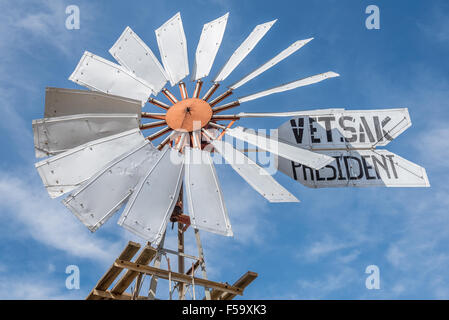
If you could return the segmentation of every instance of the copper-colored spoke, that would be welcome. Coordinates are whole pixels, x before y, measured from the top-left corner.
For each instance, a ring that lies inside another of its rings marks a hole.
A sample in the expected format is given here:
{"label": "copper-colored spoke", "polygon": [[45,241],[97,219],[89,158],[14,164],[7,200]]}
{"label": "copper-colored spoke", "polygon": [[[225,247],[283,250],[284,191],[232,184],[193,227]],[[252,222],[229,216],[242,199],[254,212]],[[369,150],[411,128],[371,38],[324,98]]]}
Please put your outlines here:
{"label": "copper-colored spoke", "polygon": [[155,133],[154,133],[146,138],[147,139],[151,141],[152,141],[162,136],[167,133],[173,131],[171,130],[174,130],[167,126],[167,127],[164,128],[160,130]]}
{"label": "copper-colored spoke", "polygon": [[140,125],[140,129],[142,130],[151,129],[149,128],[154,128],[166,125],[166,121],[164,120],[160,121],[158,121],[144,124]]}
{"label": "copper-colored spoke", "polygon": [[168,110],[170,106],[169,106],[166,104],[160,101],[153,98],[149,98],[148,101],[149,103],[153,103],[152,104],[157,106],[163,109]]}
{"label": "copper-colored spoke", "polygon": [[215,106],[218,103],[225,99],[233,93],[233,90],[231,89],[229,89],[222,94],[216,98],[214,99],[209,103],[211,107]]}
{"label": "copper-colored spoke", "polygon": [[228,129],[234,124],[236,120],[232,120],[228,125],[226,128],[226,129],[223,130],[217,138],[217,140],[221,140],[225,133],[227,129]]}
{"label": "copper-colored spoke", "polygon": [[202,80],[197,80],[193,94],[193,98],[198,98],[201,91],[202,86],[203,82]]}
{"label": "copper-colored spoke", "polygon": [[167,98],[169,100],[174,104],[176,104],[178,101],[174,95],[166,88],[163,88],[161,91]]}
{"label": "copper-colored spoke", "polygon": [[166,115],[161,113],[154,113],[142,112],[141,115],[142,118],[157,119],[161,120],[165,120]]}
{"label": "copper-colored spoke", "polygon": [[214,83],[211,87],[206,93],[203,97],[202,99],[206,101],[208,101],[210,98],[218,88],[221,85],[218,83]]}
{"label": "copper-colored spoke", "polygon": [[181,96],[183,100],[188,98],[188,95],[185,83],[181,81],[179,84],[179,85]]}
{"label": "copper-colored spoke", "polygon": [[171,141],[171,135],[170,135],[166,137],[157,147],[158,150],[160,150],[167,144]]}
{"label": "copper-colored spoke", "polygon": [[214,107],[212,110],[214,114],[216,114],[225,110],[230,109],[236,107],[240,105],[240,103],[237,99],[236,101],[231,102],[223,105],[221,106]]}

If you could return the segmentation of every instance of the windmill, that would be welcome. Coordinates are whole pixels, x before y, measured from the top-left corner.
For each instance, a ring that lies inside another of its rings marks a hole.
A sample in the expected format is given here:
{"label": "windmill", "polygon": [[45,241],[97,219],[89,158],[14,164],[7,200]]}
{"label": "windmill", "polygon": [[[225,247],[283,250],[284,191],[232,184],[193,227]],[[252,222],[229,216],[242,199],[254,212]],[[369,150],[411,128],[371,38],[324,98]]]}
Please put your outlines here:
{"label": "windmill", "polygon": [[[114,213],[123,208],[118,224],[157,247],[153,255],[147,252],[144,256],[157,256],[162,251],[166,229],[169,222],[178,222],[179,242],[183,242],[182,234],[189,225],[193,227],[199,241],[198,229],[228,236],[233,235],[230,221],[210,153],[215,152],[221,155],[245,181],[270,202],[298,202],[298,200],[258,164],[228,142],[223,140],[224,136],[235,138],[274,154],[279,158],[278,169],[309,187],[332,186],[332,173],[323,180],[318,176],[321,170],[338,171],[344,163],[347,174],[338,176],[339,186],[359,186],[364,181],[356,171],[356,164],[367,180],[376,174],[378,184],[390,176],[406,175],[410,166],[420,178],[407,186],[429,185],[424,169],[398,157],[393,158],[384,153],[379,159],[365,153],[375,151],[375,145],[384,145],[405,130],[411,123],[406,109],[363,111],[353,115],[342,109],[263,113],[221,114],[246,102],[269,95],[313,84],[340,75],[331,71],[298,79],[224,103],[237,89],[282,61],[310,42],[312,38],[296,41],[270,59],[214,97],[221,84],[252,51],[277,20],[257,25],[236,49],[212,80],[212,85],[203,93],[203,79],[208,77],[222,41],[228,18],[228,13],[204,25],[196,51],[193,66],[190,73],[186,39],[180,14],[178,13],[155,31],[162,64],[153,52],[130,27],[126,28],[109,51],[118,64],[86,51],[69,79],[91,90],[47,88],[44,119],[34,120],[33,125],[36,157],[49,157],[35,164],[49,195],[53,198],[68,194],[62,203],[93,232],[103,225]],[[240,118],[285,117],[291,119],[279,129],[279,134],[270,136],[241,127],[232,127]],[[189,93],[183,80],[190,74],[194,85],[193,93]],[[166,86],[167,82],[180,88],[180,98],[172,93]],[[158,108],[159,112],[141,111],[147,102]],[[385,168],[399,159],[405,169]],[[350,140],[346,135],[357,130],[357,140]],[[188,215],[184,213],[183,199],[187,199]],[[180,252],[181,272],[186,255]],[[121,260],[114,265],[126,268],[126,263]],[[200,259],[203,270],[202,249],[199,244]],[[155,98],[160,93],[168,102]],[[354,156],[360,148],[361,158]],[[357,122],[352,128],[347,121]],[[299,177],[298,167],[305,173]],[[383,112],[384,118],[380,119],[378,112]],[[368,114],[373,123],[367,124]]]}

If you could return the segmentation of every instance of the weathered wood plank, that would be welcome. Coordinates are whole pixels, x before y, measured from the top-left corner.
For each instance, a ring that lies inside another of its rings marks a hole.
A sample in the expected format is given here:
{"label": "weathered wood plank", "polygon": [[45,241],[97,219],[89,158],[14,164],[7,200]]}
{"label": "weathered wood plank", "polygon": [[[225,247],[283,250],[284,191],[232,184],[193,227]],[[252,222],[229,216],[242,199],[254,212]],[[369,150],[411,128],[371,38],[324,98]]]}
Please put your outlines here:
{"label": "weathered wood plank", "polygon": [[[243,293],[244,289],[256,279],[258,275],[257,273],[250,271],[248,271],[233,284],[233,286],[241,289],[243,295]],[[214,300],[231,300],[237,295],[227,292],[225,292],[221,290],[214,289],[211,293],[211,299]]]}
{"label": "weathered wood plank", "polygon": [[[114,264],[119,267],[126,268],[133,271],[157,276],[164,279],[169,279],[169,273],[172,281],[178,281],[189,284],[192,283],[192,277],[188,275],[175,272],[169,272],[169,271],[145,265],[141,265],[136,263],[120,260],[118,259]],[[205,279],[195,277],[194,281],[196,285],[204,286],[210,288],[217,289],[223,292],[227,292],[236,295],[242,295],[242,289],[226,284],[212,281]]]}
{"label": "weathered wood plank", "polygon": [[[134,279],[138,276],[139,272],[131,270],[127,270],[120,280],[116,283],[111,292],[115,294],[121,294],[127,289]],[[146,246],[137,258],[135,263],[141,265],[146,265],[156,256],[157,250],[149,246]]]}
{"label": "weathered wood plank", "polygon": [[[123,269],[114,265],[112,265],[106,273],[102,277],[97,283],[94,289],[103,291],[107,290]],[[129,241],[126,247],[119,256],[119,260],[130,261],[139,250],[141,246],[140,244],[130,241]],[[97,300],[101,298],[100,296],[93,295],[93,289],[86,299],[89,300]]]}

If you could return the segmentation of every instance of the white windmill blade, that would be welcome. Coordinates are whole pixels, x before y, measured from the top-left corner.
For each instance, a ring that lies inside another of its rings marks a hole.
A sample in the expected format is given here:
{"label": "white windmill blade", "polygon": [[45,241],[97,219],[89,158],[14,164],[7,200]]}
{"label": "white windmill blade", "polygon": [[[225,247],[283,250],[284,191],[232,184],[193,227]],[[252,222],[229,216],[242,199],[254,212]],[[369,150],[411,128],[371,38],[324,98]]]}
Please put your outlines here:
{"label": "white windmill blade", "polygon": [[64,205],[71,210],[74,215],[93,232],[106,222],[115,212],[119,210],[128,199],[139,181],[158,160],[160,153],[148,140],[146,140],[141,144],[110,162],[86,182],[82,184],[80,188],[63,200]]}
{"label": "white windmill blade", "polygon": [[186,77],[189,73],[189,69],[187,49],[187,44],[182,22],[180,13],[179,12],[157,29],[155,31],[158,45],[162,61],[167,75],[172,86],[176,84]]}
{"label": "white windmill blade", "polygon": [[160,242],[165,231],[167,223],[177,201],[182,183],[183,171],[183,156],[175,150],[171,148],[165,148],[160,154],[153,166],[146,173],[139,182],[131,196],[118,223],[118,224],[155,245]]}
{"label": "white windmill blade", "polygon": [[139,127],[139,116],[136,114],[99,114],[85,114],[65,116],[48,118],[33,120],[32,124],[36,157],[44,157],[57,154],[94,140],[112,135]]}
{"label": "white windmill blade", "polygon": [[328,72],[316,75],[302,79],[293,81],[282,85],[278,86],[256,93],[242,97],[237,100],[241,103],[253,100],[272,94],[290,90],[300,87],[320,82],[324,80],[330,78],[337,77],[340,75],[334,72],[330,71]]}
{"label": "white windmill blade", "polygon": [[219,140],[213,140],[211,142],[214,147],[241,177],[252,187],[270,202],[298,202],[300,201],[275,180],[264,168],[260,167],[257,163],[250,159],[244,154],[233,147],[232,144]]}
{"label": "white windmill blade", "polygon": [[250,34],[235,51],[227,61],[218,74],[214,78],[213,82],[220,82],[226,79],[229,75],[243,60],[254,48],[257,44],[269,30],[274,24],[278,19],[262,24],[256,26]]}
{"label": "white windmill blade", "polygon": [[161,91],[168,79],[164,69],[152,51],[128,25],[119,38],[109,50],[110,53],[119,63],[141,79],[147,82],[152,89],[155,95]]}
{"label": "white windmill blade", "polygon": [[35,164],[41,178],[50,196],[54,198],[71,191],[90,178],[109,162],[143,142],[144,138],[139,129],[133,129],[118,134],[95,140],[39,162]]}
{"label": "white windmill blade", "polygon": [[222,41],[223,36],[225,31],[229,13],[228,13],[206,24],[204,24],[196,52],[194,66],[191,78],[192,82],[208,76]]}
{"label": "white windmill blade", "polygon": [[93,90],[125,97],[138,100],[144,105],[153,90],[145,81],[136,76],[125,68],[103,58],[86,51],[85,51],[76,68],[69,78],[69,80]]}
{"label": "white windmill blade", "polygon": [[224,132],[229,135],[234,137],[240,140],[245,141],[262,149],[288,159],[308,166],[317,170],[325,166],[334,160],[332,157],[307,150],[302,148],[296,147],[265,135],[242,127],[237,127],[228,129]]}
{"label": "white windmill blade", "polygon": [[280,62],[285,59],[311,41],[314,38],[308,38],[310,39],[300,40],[295,42],[288,47],[273,58],[268,61],[251,72],[238,81],[231,85],[229,89],[235,90],[249,81],[253,79],[262,73],[266,71]]}
{"label": "white windmill blade", "polygon": [[221,190],[212,160],[209,152],[196,148],[184,147],[185,161],[185,186],[191,224],[195,228],[202,229],[211,232],[228,236],[233,235],[228,215]]}
{"label": "white windmill blade", "polygon": [[46,87],[45,104],[44,118],[64,116],[79,114],[104,113],[120,113],[137,114],[140,119],[141,109],[141,101],[95,91]]}

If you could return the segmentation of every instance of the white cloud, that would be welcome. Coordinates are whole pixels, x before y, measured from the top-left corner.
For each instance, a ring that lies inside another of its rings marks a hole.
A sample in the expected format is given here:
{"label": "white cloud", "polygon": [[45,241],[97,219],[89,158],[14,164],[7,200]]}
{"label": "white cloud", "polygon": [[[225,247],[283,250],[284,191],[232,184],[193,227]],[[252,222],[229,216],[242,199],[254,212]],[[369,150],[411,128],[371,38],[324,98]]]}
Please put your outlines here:
{"label": "white cloud", "polygon": [[[102,263],[109,264],[121,250],[125,242],[120,240],[110,241],[90,233],[75,217],[71,215],[59,201],[52,201],[46,193],[43,187],[30,179],[16,175],[14,177],[3,170],[0,174],[0,209],[2,213],[2,219],[7,219],[9,228],[15,225],[15,229],[21,231],[15,236],[29,237],[50,247],[61,250],[70,255],[78,257],[91,259]],[[30,177],[36,177],[32,173]]]}

